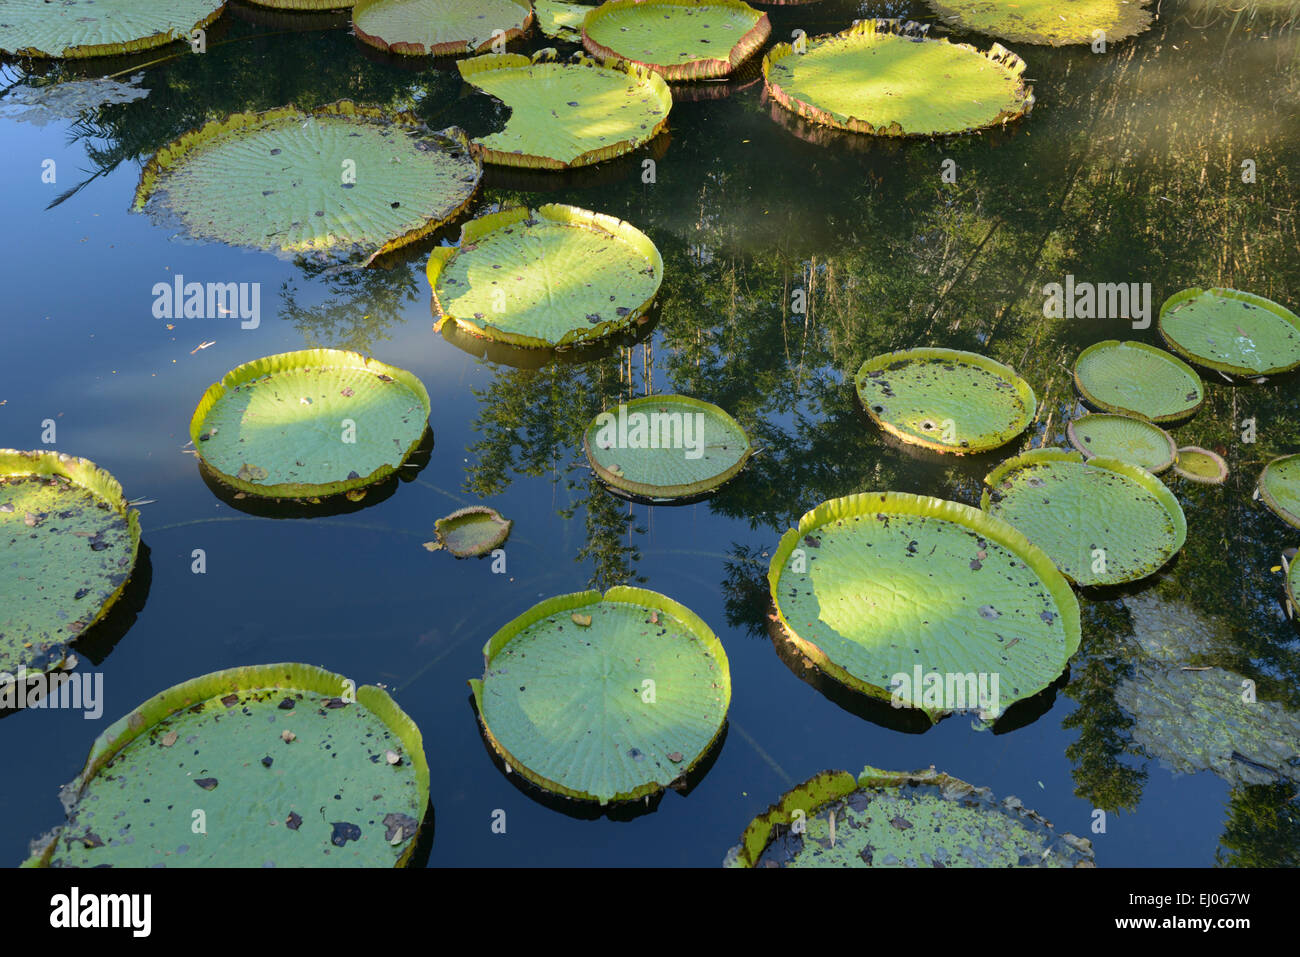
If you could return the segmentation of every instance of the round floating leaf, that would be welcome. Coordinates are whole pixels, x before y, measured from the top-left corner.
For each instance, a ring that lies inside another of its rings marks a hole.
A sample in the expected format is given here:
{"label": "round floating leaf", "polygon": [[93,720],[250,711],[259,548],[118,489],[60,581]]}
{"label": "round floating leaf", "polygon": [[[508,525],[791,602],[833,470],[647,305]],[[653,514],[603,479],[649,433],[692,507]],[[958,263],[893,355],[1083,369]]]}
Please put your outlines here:
{"label": "round floating leaf", "polygon": [[[356,687],[345,677],[310,665],[283,663],[230,669],[195,678],[161,692],[106,729],[95,742],[82,772],[65,790],[66,821],[26,864],[77,867],[401,866],[410,858],[429,798],[429,774],[419,730],[384,690],[371,686]],[[207,835],[193,833],[194,809],[202,809]]]}
{"label": "round floating leaf", "polygon": [[224,482],[245,493],[272,498],[300,498],[330,495],[375,484],[394,472],[417,447],[427,427],[431,404],[423,383],[412,373],[351,352],[319,349],[272,355],[238,366],[206,391],[192,417],[189,433],[201,460]]}
{"label": "round floating leaf", "polygon": [[1290,525],[1300,528],[1300,453],[1276,458],[1267,464],[1261,474],[1258,485],[1261,498],[1272,511]]}
{"label": "round floating leaf", "polygon": [[584,432],[583,445],[590,466],[605,483],[631,494],[653,499],[670,499],[694,496],[716,489],[739,473],[754,452],[744,431],[732,417],[716,405],[681,395],[653,395],[636,398],[597,415]]}
{"label": "round floating leaf", "polygon": [[856,385],[858,396],[872,420],[903,442],[942,452],[965,454],[997,448],[1024,431],[1036,412],[1036,399],[1031,387],[1009,367],[976,353],[948,349],[922,348],[883,354],[867,360],[858,371]]}
{"label": "round floating leaf", "polygon": [[1008,524],[960,503],[895,492],[873,492],[827,501],[803,516],[797,528],[786,532],[772,556],[768,579],[779,622],[794,645],[828,674],[857,691],[921,709],[932,720],[956,710],[979,710],[995,718],[1013,703],[1042,691],[1060,676],[1080,643],[1080,620],[1077,598],[1046,555]]}
{"label": "round floating leaf", "polygon": [[1107,44],[1134,36],[1148,29],[1153,18],[1142,0],[1003,0],[927,0],[947,27],[989,35],[1013,42],[1059,46],[1070,44],[1092,44],[1098,39],[1097,31],[1101,31]]}
{"label": "round floating leaf", "polygon": [[768,53],[763,65],[766,90],[781,106],[814,123],[860,133],[894,136],[930,136],[971,131],[1004,123],[1030,112],[1034,101],[1032,90],[1023,83],[1024,61],[997,44],[984,54],[968,45],[927,38],[917,24],[895,20],[867,20],[839,34],[809,42],[801,55],[788,43],[778,44]]}
{"label": "round floating leaf", "polygon": [[868,767],[856,779],[848,772],[824,772],[791,790],[747,827],[739,844],[726,857],[728,867],[1094,867],[1091,842],[1067,833],[1058,835],[1047,821],[1013,797],[999,802],[987,788],[979,788],[933,769],[911,772],[890,772]]}
{"label": "round floating leaf", "polygon": [[725,78],[761,48],[772,30],[767,16],[739,0],[610,0],[588,14],[582,27],[582,41],[586,51],[599,58],[615,58],[652,69],[673,81]]}
{"label": "round floating leaf", "polygon": [[306,113],[291,106],[259,113],[242,113],[211,122],[164,147],[145,167],[133,206],[137,210],[149,209],[161,218],[176,217],[193,237],[288,253],[308,253],[342,259],[364,257],[364,262],[429,234],[467,207],[483,172],[463,132],[454,128],[435,134],[411,114],[389,114],[343,101]]}
{"label": "round floating leaf", "polygon": [[447,56],[487,50],[497,42],[506,43],[527,33],[533,21],[532,9],[527,0],[357,0],[353,8],[353,31],[358,38],[369,45],[397,54]]}
{"label": "round floating leaf", "polygon": [[121,594],[133,570],[140,540],[138,512],[128,508],[117,480],[87,460],[49,451],[22,452],[0,449],[0,688],[21,672],[40,673],[58,668],[66,662],[68,644],[101,619]]}
{"label": "round floating leaf", "polygon": [[436,542],[425,544],[431,550],[446,549],[459,558],[482,556],[502,545],[508,538],[513,522],[503,518],[495,509],[484,506],[468,506],[435,521]]}
{"label": "round floating leaf", "polygon": [[0,53],[23,57],[80,58],[126,54],[149,49],[187,38],[194,30],[205,28],[220,16],[225,6],[224,0],[168,0],[164,2],[143,2],[139,0],[40,0],[5,0],[0,16]]}
{"label": "round floating leaf", "polygon": [[1290,617],[1294,617],[1296,609],[1300,608],[1300,600],[1296,599],[1300,592],[1300,562],[1296,562],[1294,558],[1286,565],[1285,591],[1290,604],[1288,611]]}
{"label": "round floating leaf", "polygon": [[1206,484],[1221,484],[1226,480],[1228,469],[1225,460],[1215,452],[1195,446],[1188,446],[1177,450],[1174,466],[1175,473],[1189,480]]}
{"label": "round floating leaf", "polygon": [[662,77],[646,69],[613,61],[603,65],[583,56],[567,63],[544,62],[543,56],[555,54],[551,49],[534,54],[538,61],[515,54],[489,54],[457,63],[464,80],[505,103],[512,111],[504,129],[473,141],[475,150],[486,162],[531,168],[564,169],[597,163],[630,152],[655,137],[665,127],[672,103],[670,91]]}
{"label": "round floating leaf", "polygon": [[565,2],[565,0],[534,0],[533,4],[538,28],[544,35],[573,42],[581,42],[582,34],[582,25],[585,18],[595,7],[587,4]]}
{"label": "round floating leaf", "polygon": [[255,7],[263,7],[273,10],[300,11],[323,11],[346,10],[354,5],[355,0],[244,0]]}
{"label": "round floating leaf", "polygon": [[1069,579],[1081,585],[1106,585],[1138,580],[1155,572],[1181,549],[1186,539],[1186,520],[1177,499],[1154,475],[1133,464],[1101,457],[1085,460],[1082,454],[1059,449],[1038,449],[1004,461],[987,476],[980,506],[990,514],[1008,522],[1044,551]]}
{"label": "round floating leaf", "polygon": [[432,289],[438,330],[448,319],[473,334],[517,346],[549,349],[607,337],[632,326],[647,310],[659,288],[663,274],[662,257],[651,240],[634,227],[615,218],[575,207],[551,204],[533,210],[514,208],[482,217],[464,225],[458,246],[437,247],[431,254],[426,271]]}
{"label": "round floating leaf", "polygon": [[1151,422],[1129,416],[1110,414],[1086,414],[1070,422],[1067,428],[1069,442],[1088,459],[1097,456],[1115,459],[1137,465],[1154,474],[1158,474],[1173,465],[1177,452],[1174,440],[1166,431]]}
{"label": "round floating leaf", "polygon": [[1183,419],[1194,413],[1204,401],[1204,386],[1195,371],[1180,359],[1161,349],[1140,342],[1107,340],[1085,348],[1076,359],[1073,372],[1076,387],[1088,404],[1104,411],[1132,415],[1159,422]]}
{"label": "round floating leaf", "polygon": [[655,592],[620,585],[601,595],[597,590],[558,596],[540,603],[499,630],[484,647],[485,677],[470,682],[487,739],[511,769],[544,789],[572,798],[598,802],[627,801],[660,791],[693,769],[720,735],[730,700],[730,672],[724,648],[707,625],[689,609]]}
{"label": "round floating leaf", "polygon": [[1172,350],[1204,367],[1240,376],[1252,377],[1289,371],[1300,366],[1300,316],[1273,301],[1245,292],[1221,288],[1206,290],[1194,288],[1175,293],[1162,305],[1158,322],[1162,337]]}

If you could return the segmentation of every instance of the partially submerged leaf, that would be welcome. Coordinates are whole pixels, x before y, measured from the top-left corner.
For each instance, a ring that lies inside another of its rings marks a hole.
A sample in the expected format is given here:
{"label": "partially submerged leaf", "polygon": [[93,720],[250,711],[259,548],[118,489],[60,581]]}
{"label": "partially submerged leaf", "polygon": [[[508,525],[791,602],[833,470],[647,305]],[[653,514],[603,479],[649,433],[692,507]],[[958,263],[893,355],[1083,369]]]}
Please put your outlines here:
{"label": "partially submerged leaf", "polygon": [[446,549],[458,558],[481,556],[499,547],[507,540],[513,523],[500,515],[496,510],[486,506],[470,506],[456,511],[435,522],[435,531],[438,540],[435,548],[429,548],[430,542],[424,546],[432,551],[436,548]]}
{"label": "partially submerged leaf", "polygon": [[534,0],[533,4],[538,28],[544,35],[573,42],[581,42],[583,20],[596,6],[560,0]]}

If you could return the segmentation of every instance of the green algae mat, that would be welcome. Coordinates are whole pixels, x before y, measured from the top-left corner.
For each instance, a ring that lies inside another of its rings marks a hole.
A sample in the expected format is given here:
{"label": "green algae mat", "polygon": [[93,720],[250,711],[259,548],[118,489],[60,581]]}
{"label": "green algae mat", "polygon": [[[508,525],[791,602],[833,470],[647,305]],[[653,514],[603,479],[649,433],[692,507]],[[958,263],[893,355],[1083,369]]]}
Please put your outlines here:
{"label": "green algae mat", "polygon": [[543,601],[500,629],[484,646],[484,678],[469,681],[487,741],[511,770],[547,791],[583,801],[623,802],[657,793],[687,774],[704,757],[722,731],[732,692],[726,652],[709,627],[689,609],[655,592],[619,585],[604,593],[592,591],[563,595]]}
{"label": "green algae mat", "polygon": [[1187,446],[1177,450],[1174,470],[1177,475],[1188,480],[1204,484],[1222,484],[1227,478],[1228,468],[1224,459],[1214,451],[1194,446]]}
{"label": "green algae mat", "polygon": [[193,414],[189,432],[200,459],[222,482],[245,493],[268,498],[308,498],[345,492],[377,483],[395,472],[418,446],[427,427],[431,400],[422,382],[411,373],[355,353],[320,349],[272,355],[238,366],[206,391]]}
{"label": "green algae mat", "polygon": [[1067,433],[1070,444],[1087,458],[1098,456],[1117,459],[1139,466],[1154,474],[1159,474],[1174,464],[1178,449],[1171,435],[1154,423],[1129,416],[1099,413],[1083,415],[1068,424]]}
{"label": "green algae mat", "polygon": [[730,415],[716,405],[681,395],[653,395],[636,398],[597,415],[584,432],[583,447],[590,466],[603,482],[630,494],[658,500],[692,497],[716,489],[740,472],[754,451],[742,427]]}
{"label": "green algae mat", "polygon": [[474,140],[474,150],[484,161],[501,165],[558,170],[589,165],[628,153],[653,139],[666,126],[673,97],[662,77],[648,69],[614,61],[600,63],[585,56],[561,63],[547,61],[556,51],[548,49],[529,57],[513,54],[489,54],[458,62],[458,68],[465,81],[502,101],[512,111],[503,129]]}
{"label": "green algae mat", "polygon": [[87,460],[49,451],[21,451],[0,449],[0,687],[25,672],[39,673],[59,668],[67,661],[69,644],[102,618],[122,593],[133,570],[140,542],[139,512],[128,508],[117,479]]}
{"label": "green algae mat", "polygon": [[497,42],[504,43],[525,35],[533,23],[533,12],[527,0],[358,0],[353,9],[353,31],[361,41],[377,48],[398,54],[444,56],[486,51]]}
{"label": "green algae mat", "polygon": [[242,113],[213,121],[164,147],[145,167],[132,207],[166,222],[177,221],[193,238],[332,260],[371,262],[381,255],[427,235],[462,211],[476,191],[482,171],[463,133],[454,128],[441,132],[430,131],[414,115],[387,113],[342,101],[306,113],[290,106],[258,113]]}
{"label": "green algae mat", "polygon": [[1048,555],[1064,575],[1079,585],[1109,585],[1142,579],[1163,567],[1182,547],[1186,538],[1186,520],[1177,499],[1155,476],[1134,464],[1098,457],[1087,461],[1081,453],[1049,448],[1037,449],[1005,461],[987,475],[980,508],[1014,526]]}
{"label": "green algae mat", "polygon": [[725,78],[761,48],[772,30],[767,16],[739,0],[610,0],[588,14],[582,26],[582,41],[586,51],[598,58],[626,61],[650,68],[670,80],[683,81]]}
{"label": "green algae mat", "polygon": [[1165,351],[1141,342],[1106,340],[1085,348],[1077,358],[1073,370],[1075,385],[1083,399],[1091,406],[1106,412],[1131,415],[1159,422],[1180,420],[1191,416],[1204,402],[1204,387],[1198,374],[1183,361]]}
{"label": "green algae mat", "polygon": [[857,393],[870,418],[886,431],[906,443],[953,454],[968,454],[997,448],[1023,432],[1035,415],[1036,399],[1031,387],[1007,366],[979,354],[951,349],[922,348],[884,354],[867,360],[859,369],[855,381]]}
{"label": "green algae mat", "polygon": [[382,688],[356,685],[343,676],[305,664],[284,663],[230,669],[192,679],[156,695],[107,728],[95,742],[82,772],[64,791],[67,822],[45,838],[26,866],[97,867],[245,867],[249,866],[394,867],[410,859],[429,798],[429,771],[419,730]]}
{"label": "green algae mat", "polygon": [[1194,288],[1178,292],[1165,301],[1159,313],[1158,326],[1166,345],[1181,356],[1204,367],[1239,376],[1253,377],[1290,371],[1300,366],[1300,316],[1273,301],[1250,293],[1221,288],[1205,290]]}
{"label": "green algae mat", "polygon": [[1265,466],[1258,482],[1258,490],[1261,498],[1272,511],[1290,525],[1300,528],[1300,453],[1275,458]]}
{"label": "green algae mat", "polygon": [[554,348],[604,338],[633,326],[649,307],[663,279],[663,261],[653,242],[633,226],[615,218],[575,207],[551,204],[532,210],[517,207],[469,221],[462,229],[459,245],[435,248],[425,270],[432,290],[437,330],[448,320],[474,335],[525,348]]}
{"label": "green algae mat", "polygon": [[502,517],[496,510],[486,506],[467,506],[435,521],[435,541],[425,543],[425,548],[431,551],[446,550],[458,558],[475,557],[489,553],[503,544],[508,539],[513,522]]}
{"label": "green algae mat", "polygon": [[1091,44],[1098,39],[1097,31],[1101,31],[1107,44],[1134,36],[1148,29],[1153,19],[1143,0],[926,0],[946,26],[964,31],[985,34],[1012,42],[1058,46],[1073,44]]}
{"label": "green algae mat", "polygon": [[867,766],[857,777],[848,772],[825,771],[791,790],[748,825],[738,845],[729,851],[723,864],[730,867],[926,867],[1094,867],[1094,854],[1089,840],[1055,832],[1049,822],[1014,798],[998,801],[989,789],[976,787],[932,768],[914,772],[890,772]]}
{"label": "green algae mat", "polygon": [[60,0],[56,4],[45,0],[6,0],[0,10],[0,53],[21,57],[65,58],[70,59],[129,54],[188,38],[194,30],[205,28],[217,19],[225,8],[225,0],[174,0],[147,2],[143,0]]}
{"label": "green algae mat", "polygon": [[841,33],[809,42],[803,54],[787,43],[778,44],[768,53],[763,65],[766,92],[781,106],[814,123],[853,132],[890,136],[930,136],[966,132],[1003,124],[1029,113],[1035,99],[1023,80],[1025,61],[998,45],[983,53],[968,45],[927,38],[917,25],[896,20],[867,20]]}
{"label": "green algae mat", "polygon": [[[779,622],[790,641],[820,669],[857,692],[923,711],[933,721],[953,711],[977,711],[995,719],[1010,705],[1044,690],[1062,674],[1081,641],[1079,606],[1070,586],[1046,555],[1009,524],[963,504],[904,493],[869,492],[828,501],[809,512],[783,536],[772,556],[767,580]],[[950,683],[946,676],[968,676],[974,682]],[[929,675],[938,675],[941,688],[933,689]],[[907,694],[896,696],[905,681]]]}

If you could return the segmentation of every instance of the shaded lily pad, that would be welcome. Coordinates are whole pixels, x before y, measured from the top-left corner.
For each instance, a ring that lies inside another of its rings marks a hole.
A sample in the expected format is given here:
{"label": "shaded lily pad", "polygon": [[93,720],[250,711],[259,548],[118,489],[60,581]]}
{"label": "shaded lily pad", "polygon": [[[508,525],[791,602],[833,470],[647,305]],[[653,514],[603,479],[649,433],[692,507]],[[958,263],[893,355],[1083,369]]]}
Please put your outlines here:
{"label": "shaded lily pad", "polygon": [[68,645],[102,618],[122,593],[133,570],[140,543],[138,511],[128,508],[117,480],[88,460],[50,451],[0,450],[0,687],[25,672],[38,674],[61,667],[68,657]]}
{"label": "shaded lily pad", "polygon": [[632,399],[597,415],[584,432],[583,445],[589,464],[602,481],[631,494],[654,499],[669,499],[695,496],[716,489],[740,472],[754,451],[743,429],[728,413],[712,403],[681,395],[652,395]]}
{"label": "shaded lily pad", "polygon": [[1193,288],[1180,291],[1165,301],[1160,311],[1158,325],[1161,335],[1171,350],[1205,367],[1234,375],[1252,377],[1285,372],[1300,367],[1300,316],[1273,301],[1250,293],[1224,288],[1203,289]]}
{"label": "shaded lily pad", "polygon": [[495,509],[485,506],[470,506],[456,511],[435,522],[436,542],[426,543],[425,547],[431,550],[445,549],[459,558],[482,556],[501,546],[508,538],[513,522],[502,517]]}
{"label": "shaded lily pad", "polygon": [[469,681],[488,741],[512,770],[546,790],[585,801],[621,802],[656,793],[688,773],[702,759],[722,731],[730,699],[730,674],[725,650],[706,624],[687,608],[650,590],[618,586],[601,595],[597,590],[563,595],[543,601],[500,629],[484,646],[484,679]]}
{"label": "shaded lily pad", "polygon": [[747,827],[739,845],[730,850],[724,864],[734,867],[1095,867],[1091,842],[1068,833],[1057,834],[1046,820],[1013,797],[998,802],[989,789],[976,787],[933,769],[911,772],[889,772],[867,766],[856,779],[850,772],[824,772],[791,790]]}
{"label": "shaded lily pad", "polygon": [[1057,45],[1093,43],[1096,39],[1095,32],[1102,31],[1106,42],[1111,43],[1134,36],[1148,29],[1153,19],[1143,0],[1017,0],[1013,3],[1002,0],[928,0],[929,4],[946,26],[964,31],[980,33],[1014,42]]}
{"label": "shaded lily pad", "polygon": [[682,81],[725,78],[761,48],[772,30],[767,16],[740,0],[609,0],[589,14],[582,25],[582,41],[585,49],[596,58],[623,60],[649,68],[671,80]]}
{"label": "shaded lily pad", "polygon": [[854,380],[860,401],[874,422],[904,442],[940,452],[967,454],[997,448],[1024,431],[1036,412],[1036,399],[1031,387],[1009,367],[976,353],[940,348],[921,348],[878,355],[865,361]]}
{"label": "shaded lily pad", "polygon": [[1035,103],[1031,88],[1023,82],[1024,60],[997,44],[984,53],[968,45],[925,37],[927,28],[909,21],[868,19],[839,34],[812,40],[801,55],[788,43],[777,44],[767,55],[763,65],[766,92],[781,106],[814,123],[859,133],[889,136],[931,136],[972,131],[1002,124],[1027,114]]}
{"label": "shaded lily pad", "polygon": [[495,41],[508,42],[527,33],[533,22],[533,14],[528,0],[358,0],[353,7],[353,31],[361,41],[377,48],[399,54],[444,56],[480,52],[490,49]]}
{"label": "shaded lily pad", "polygon": [[1174,466],[1175,473],[1189,480],[1206,484],[1222,484],[1226,479],[1228,472],[1227,464],[1221,456],[1214,452],[1200,447],[1188,446],[1177,450],[1177,456]]}
{"label": "shaded lily pad", "polygon": [[300,498],[330,495],[375,484],[394,472],[415,451],[427,427],[431,404],[423,383],[411,373],[355,353],[320,349],[268,356],[236,367],[206,391],[192,417],[189,433],[200,458],[224,483],[246,493],[272,498]]}
{"label": "shaded lily pad", "polygon": [[597,163],[629,152],[654,138],[665,126],[672,103],[671,94],[663,78],[648,69],[615,62],[604,64],[583,56],[563,63],[545,61],[556,52],[551,48],[528,57],[512,54],[489,54],[458,62],[458,68],[465,81],[504,102],[512,110],[503,130],[474,140],[474,151],[488,163],[544,169],[565,169]]}
{"label": "shaded lily pad", "polygon": [[213,121],[166,146],[145,166],[133,206],[163,219],[176,218],[194,238],[295,254],[369,262],[382,254],[426,236],[462,211],[475,193],[482,171],[463,132],[455,128],[433,133],[412,114],[392,114],[342,101],[306,113],[290,106],[258,113],[241,113]]}
{"label": "shaded lily pad", "polygon": [[1006,522],[959,503],[895,492],[873,492],[827,501],[803,516],[797,528],[785,532],[772,556],[767,580],[779,622],[790,641],[822,670],[858,692],[888,700],[904,680],[897,706],[917,707],[933,721],[952,711],[977,711],[995,719],[1013,703],[1043,691],[1063,673],[1081,638],[1078,600],[1049,558]]}
{"label": "shaded lily pad", "polygon": [[591,5],[567,2],[563,0],[534,0],[533,4],[537,25],[540,31],[547,36],[572,42],[580,43],[582,38],[582,25],[585,18],[596,6]]}
{"label": "shaded lily pad", "polygon": [[1290,525],[1300,528],[1300,453],[1275,458],[1266,465],[1261,474],[1258,485],[1261,498],[1272,511]]}
{"label": "shaded lily pad", "polygon": [[1153,474],[1159,474],[1173,465],[1177,452],[1176,445],[1171,435],[1160,427],[1146,420],[1122,415],[1101,413],[1083,415],[1068,424],[1067,433],[1070,443],[1087,458],[1098,456],[1116,459],[1140,466]]}
{"label": "shaded lily pad", "polygon": [[205,28],[219,17],[225,8],[225,0],[176,0],[148,3],[137,0],[59,0],[58,4],[44,0],[5,0],[0,16],[0,53],[21,57],[82,58],[127,54],[149,49],[187,38],[194,30]]}
{"label": "shaded lily pad", "polygon": [[[228,669],[186,681],[156,695],[107,728],[95,741],[83,770],[62,794],[68,819],[28,859],[26,866],[96,867],[402,866],[414,851],[418,826],[429,800],[429,773],[419,729],[384,690],[373,686],[354,687],[342,676],[310,665],[285,663]],[[383,759],[386,749],[399,752],[404,760],[394,765]],[[206,831],[194,830],[199,810]]]}
{"label": "shaded lily pad", "polygon": [[1200,407],[1204,399],[1204,387],[1197,373],[1183,361],[1165,351],[1141,342],[1106,340],[1085,348],[1076,359],[1073,371],[1076,388],[1088,404],[1103,411],[1137,416],[1159,422],[1179,420],[1189,417]]}
{"label": "shaded lily pad", "polygon": [[1177,499],[1155,476],[1140,467],[1114,459],[1097,457],[1087,461],[1081,453],[1050,448],[1034,450],[1003,462],[987,475],[980,508],[1014,526],[1046,553],[1067,578],[1081,585],[1107,585],[1139,580],[1157,571],[1181,549],[1186,539],[1186,520]]}
{"label": "shaded lily pad", "polygon": [[663,280],[663,261],[653,242],[638,229],[613,217],[570,206],[550,204],[534,210],[516,207],[472,220],[462,228],[459,245],[434,248],[425,270],[431,287],[437,330],[449,319],[474,335],[525,348],[557,348],[604,338],[631,327],[646,313]]}

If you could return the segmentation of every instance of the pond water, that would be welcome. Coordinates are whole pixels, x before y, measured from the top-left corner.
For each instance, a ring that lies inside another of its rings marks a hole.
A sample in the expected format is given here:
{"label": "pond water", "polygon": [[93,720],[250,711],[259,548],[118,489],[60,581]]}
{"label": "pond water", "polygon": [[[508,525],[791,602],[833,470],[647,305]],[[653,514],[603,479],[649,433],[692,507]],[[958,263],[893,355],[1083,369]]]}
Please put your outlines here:
{"label": "pond water", "polygon": [[[1064,681],[995,734],[957,715],[920,734],[894,725],[782,662],[767,632],[766,556],[793,521],[824,499],[872,489],[922,493],[978,505],[982,476],[1001,458],[1032,445],[1065,445],[1064,424],[1078,412],[1069,367],[1083,346],[1105,339],[1160,340],[1123,319],[1045,319],[1043,286],[1076,281],[1150,283],[1152,308],[1184,286],[1231,286],[1300,307],[1300,36],[1294,4],[1164,0],[1152,30],[1105,51],[1020,46],[1038,102],[1031,116],[1011,129],[935,142],[891,142],[814,133],[764,103],[761,80],[717,97],[675,101],[667,139],[580,177],[489,169],[470,213],[504,201],[571,203],[623,218],[645,231],[663,252],[665,277],[651,334],[590,361],[523,370],[475,356],[433,331],[424,261],[449,229],[364,271],[332,272],[255,252],[191,242],[129,209],[143,163],[161,146],[214,115],[343,99],[413,110],[436,130],[457,123],[476,136],[501,126],[506,111],[442,64],[390,62],[361,47],[344,26],[319,29],[234,4],[210,31],[205,55],[163,51],[81,69],[141,74],[147,98],[49,118],[13,103],[15,93],[84,73],[5,65],[0,166],[6,301],[0,348],[0,447],[40,448],[44,420],[55,420],[58,448],[108,467],[141,507],[145,556],[131,610],[81,652],[82,668],[104,672],[104,720],[51,710],[0,719],[0,861],[21,861],[30,840],[62,820],[56,788],[74,777],[101,728],[156,692],[195,675],[243,664],[303,660],[389,689],[424,732],[437,825],[429,865],[717,865],[750,819],[791,786],[826,768],[936,769],[1019,798],[1064,830],[1093,838],[1099,866],[1296,864],[1300,859],[1296,767],[1263,771],[1228,755],[1216,770],[1176,774],[1159,757],[1195,745],[1195,705],[1143,736],[1124,682],[1143,681],[1142,648],[1172,633],[1199,648],[1191,667],[1218,666],[1255,683],[1260,701],[1300,709],[1300,643],[1282,608],[1279,555],[1300,537],[1251,497],[1262,464],[1300,447],[1300,385],[1293,376],[1239,387],[1207,377],[1205,407],[1173,432],[1179,444],[1220,449],[1232,472],[1221,487],[1166,478],[1188,516],[1187,546],[1159,576],[1124,590],[1082,595],[1083,644]],[[486,637],[545,596],[620,583],[641,583],[686,604],[714,628],[731,659],[733,698],[724,742],[690,794],[668,793],[644,813],[581,817],[539,802],[495,765],[478,730],[466,679],[482,675]],[[428,464],[390,496],[351,513],[306,518],[253,515],[212,494],[185,449],[194,404],[228,369],[259,356],[316,346],[356,349],[415,372],[430,389],[434,445]],[[968,460],[922,458],[886,441],[859,409],[851,378],[866,357],[924,344],[979,351],[1016,367],[1041,399],[1031,430],[1001,452]],[[611,496],[590,473],[580,446],[585,423],[617,399],[671,390],[725,407],[764,449],[738,478],[702,503],[670,508],[631,504]],[[506,573],[422,549],[438,516],[483,501],[514,520]],[[261,283],[262,321],[154,319],[152,287],[180,273],[188,280]],[[869,14],[931,19],[924,5],[824,2],[772,12],[774,38],[831,32]],[[1270,730],[1276,710],[1249,711],[1239,740]],[[192,574],[192,551],[206,551],[207,574]],[[791,310],[793,289],[807,291],[807,313]],[[43,160],[56,162],[57,183],[41,182]],[[495,810],[506,811],[506,834],[493,832]]]}

